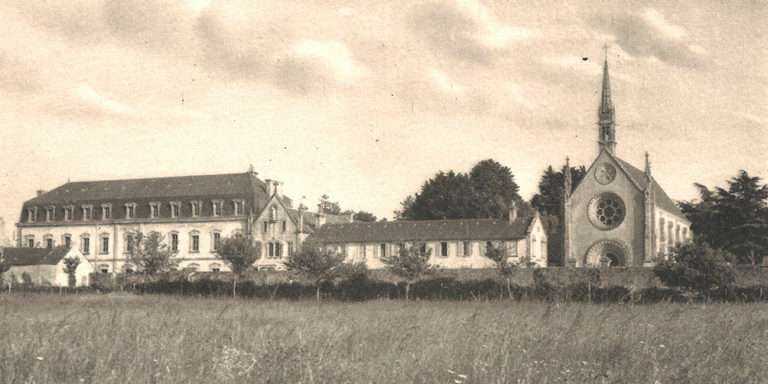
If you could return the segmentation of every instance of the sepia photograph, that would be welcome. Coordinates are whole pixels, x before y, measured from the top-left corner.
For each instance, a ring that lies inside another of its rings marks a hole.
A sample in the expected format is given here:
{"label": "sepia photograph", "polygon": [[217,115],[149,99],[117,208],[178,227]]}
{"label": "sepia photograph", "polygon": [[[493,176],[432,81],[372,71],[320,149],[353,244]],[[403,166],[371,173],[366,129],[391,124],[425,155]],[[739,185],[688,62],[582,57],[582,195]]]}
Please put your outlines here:
{"label": "sepia photograph", "polygon": [[768,383],[768,5],[765,1],[478,0],[7,0],[0,2],[0,292],[0,383],[452,383]]}

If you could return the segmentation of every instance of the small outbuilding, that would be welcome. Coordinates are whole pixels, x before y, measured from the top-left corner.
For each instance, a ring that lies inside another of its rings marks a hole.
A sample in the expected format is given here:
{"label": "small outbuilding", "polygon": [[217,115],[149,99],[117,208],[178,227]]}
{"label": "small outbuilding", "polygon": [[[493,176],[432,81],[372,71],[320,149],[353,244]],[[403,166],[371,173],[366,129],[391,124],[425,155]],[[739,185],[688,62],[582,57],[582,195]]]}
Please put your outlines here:
{"label": "small outbuilding", "polygon": [[8,269],[3,274],[4,282],[24,283],[24,276],[29,276],[29,283],[39,286],[45,286],[68,287],[68,275],[65,271],[65,258],[78,258],[80,262],[75,271],[77,286],[89,286],[89,275],[94,272],[94,267],[78,250],[64,247],[46,248],[12,248],[0,248],[0,258]]}

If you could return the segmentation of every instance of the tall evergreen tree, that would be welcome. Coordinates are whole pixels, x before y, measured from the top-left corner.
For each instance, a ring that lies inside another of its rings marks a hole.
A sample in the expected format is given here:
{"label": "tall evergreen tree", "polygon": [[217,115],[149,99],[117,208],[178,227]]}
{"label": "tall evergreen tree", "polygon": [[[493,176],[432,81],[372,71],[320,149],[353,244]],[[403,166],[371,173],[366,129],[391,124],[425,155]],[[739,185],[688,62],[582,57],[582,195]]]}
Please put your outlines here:
{"label": "tall evergreen tree", "polygon": [[714,191],[701,184],[696,184],[700,195],[700,200],[679,203],[683,212],[692,224],[692,230],[699,240],[707,242],[713,247],[725,249],[736,255],[738,262],[755,265],[761,262],[768,250],[768,185],[764,184],[761,178],[750,176],[747,171],[741,170],[738,175],[728,180],[726,188],[716,187]]}

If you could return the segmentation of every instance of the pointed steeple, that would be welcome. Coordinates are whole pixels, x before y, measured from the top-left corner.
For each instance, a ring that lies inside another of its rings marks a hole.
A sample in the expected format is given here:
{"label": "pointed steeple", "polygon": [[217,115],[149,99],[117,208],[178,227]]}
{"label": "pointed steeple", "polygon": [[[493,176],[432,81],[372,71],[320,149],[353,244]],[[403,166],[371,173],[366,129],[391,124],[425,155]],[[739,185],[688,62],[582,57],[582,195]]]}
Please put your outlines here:
{"label": "pointed steeple", "polygon": [[568,156],[566,159],[564,170],[564,197],[568,198],[571,194],[572,190],[572,177],[570,164]]}
{"label": "pointed steeple", "polygon": [[598,115],[599,121],[598,143],[600,149],[605,149],[612,153],[615,153],[616,140],[615,139],[615,112],[611,97],[611,92],[607,58],[607,45],[604,46],[605,52],[601,99]]}
{"label": "pointed steeple", "polygon": [[645,155],[645,174],[649,181],[651,180],[651,169],[650,156],[648,152],[646,150]]}

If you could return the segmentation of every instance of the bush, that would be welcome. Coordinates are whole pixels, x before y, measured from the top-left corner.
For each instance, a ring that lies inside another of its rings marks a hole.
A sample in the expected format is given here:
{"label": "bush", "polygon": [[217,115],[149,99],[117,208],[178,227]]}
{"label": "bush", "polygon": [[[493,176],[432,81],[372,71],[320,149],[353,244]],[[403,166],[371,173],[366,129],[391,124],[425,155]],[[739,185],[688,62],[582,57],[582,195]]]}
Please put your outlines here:
{"label": "bush", "polygon": [[676,247],[673,251],[671,260],[658,263],[654,268],[654,273],[667,286],[681,289],[689,293],[698,294],[708,298],[716,296],[722,297],[735,283],[735,271],[729,261],[733,259],[732,255],[725,251],[714,249],[705,244],[691,243]]}

